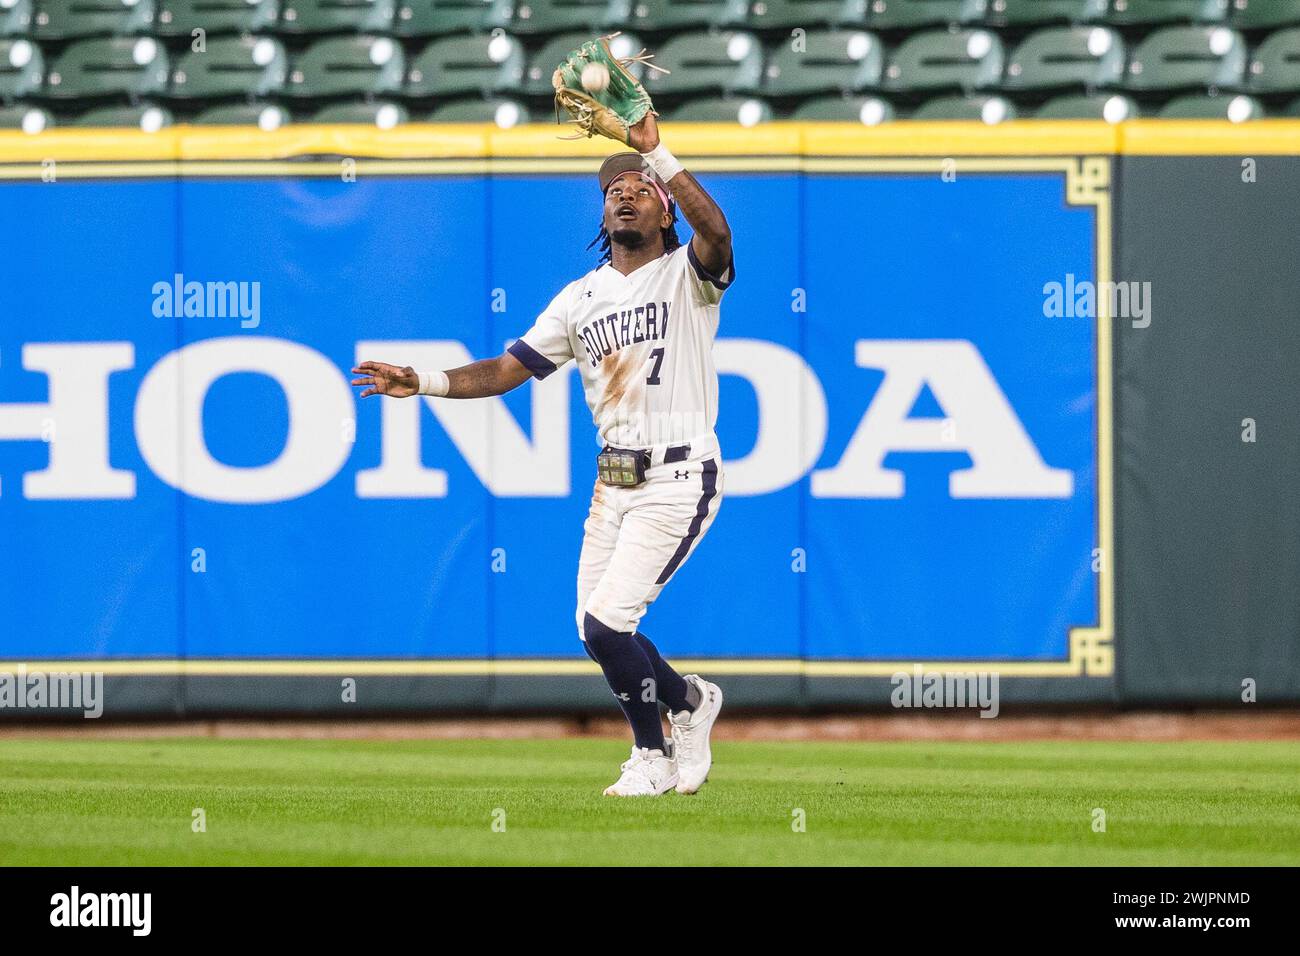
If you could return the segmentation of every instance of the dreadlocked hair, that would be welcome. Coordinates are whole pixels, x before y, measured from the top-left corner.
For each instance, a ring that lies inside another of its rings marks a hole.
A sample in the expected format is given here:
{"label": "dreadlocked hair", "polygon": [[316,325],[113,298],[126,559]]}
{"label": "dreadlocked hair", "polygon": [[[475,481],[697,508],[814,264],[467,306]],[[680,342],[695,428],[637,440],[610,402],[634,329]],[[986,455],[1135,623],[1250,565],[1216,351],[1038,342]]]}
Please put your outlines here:
{"label": "dreadlocked hair", "polygon": [[[675,227],[677,222],[677,212],[675,203],[670,203],[668,210],[672,220],[669,226],[661,231],[665,253],[669,253],[680,247],[682,244]],[[611,238],[602,222],[597,235],[587,246],[589,250],[599,244],[600,257],[599,261],[602,265],[611,261]]]}

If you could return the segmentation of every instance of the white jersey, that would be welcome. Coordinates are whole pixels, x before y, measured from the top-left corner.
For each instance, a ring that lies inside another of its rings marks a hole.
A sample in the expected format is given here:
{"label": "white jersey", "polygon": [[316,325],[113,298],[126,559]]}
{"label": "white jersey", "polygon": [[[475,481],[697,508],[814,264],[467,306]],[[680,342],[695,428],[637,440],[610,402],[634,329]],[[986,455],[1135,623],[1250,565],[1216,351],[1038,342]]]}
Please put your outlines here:
{"label": "white jersey", "polygon": [[624,276],[607,263],[568,284],[549,304],[529,331],[508,349],[538,380],[576,359],[600,443],[623,449],[689,442],[713,434],[717,416],[718,382],[711,351],[719,323],[719,304],[735,273],[730,263],[720,276],[711,275],[697,259],[689,242]]}

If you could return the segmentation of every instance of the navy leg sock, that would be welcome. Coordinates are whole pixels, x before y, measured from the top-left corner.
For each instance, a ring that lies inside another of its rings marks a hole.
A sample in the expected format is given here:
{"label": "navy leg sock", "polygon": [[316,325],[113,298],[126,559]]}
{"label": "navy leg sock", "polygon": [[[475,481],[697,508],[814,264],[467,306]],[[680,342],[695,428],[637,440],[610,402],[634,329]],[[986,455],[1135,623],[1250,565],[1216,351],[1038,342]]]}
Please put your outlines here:
{"label": "navy leg sock", "polygon": [[588,654],[601,668],[632,729],[636,747],[665,751],[665,742],[658,702],[655,698],[656,673],[640,643],[631,634],[617,633],[587,613],[584,619],[584,645]]}
{"label": "navy leg sock", "polygon": [[655,676],[658,699],[668,707],[671,712],[693,711],[694,707],[689,700],[691,689],[687,683],[674,669],[663,660],[653,643],[643,634],[638,632],[634,635],[636,642],[640,645],[651,665]]}

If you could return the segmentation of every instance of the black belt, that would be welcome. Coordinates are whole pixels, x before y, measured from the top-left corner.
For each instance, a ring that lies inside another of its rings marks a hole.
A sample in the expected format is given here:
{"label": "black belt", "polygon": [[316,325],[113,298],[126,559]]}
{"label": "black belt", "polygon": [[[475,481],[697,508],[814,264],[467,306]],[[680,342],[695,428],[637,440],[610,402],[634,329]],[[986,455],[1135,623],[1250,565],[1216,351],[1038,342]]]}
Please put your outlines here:
{"label": "black belt", "polygon": [[665,450],[664,461],[665,464],[685,461],[689,459],[691,448],[690,443],[681,445],[671,446]]}
{"label": "black belt", "polygon": [[[601,481],[610,485],[624,487],[635,487],[644,482],[646,470],[651,466],[651,451],[643,449],[621,449],[606,445],[598,455],[598,475]],[[662,463],[666,464],[689,460],[691,446],[686,444],[667,447]]]}

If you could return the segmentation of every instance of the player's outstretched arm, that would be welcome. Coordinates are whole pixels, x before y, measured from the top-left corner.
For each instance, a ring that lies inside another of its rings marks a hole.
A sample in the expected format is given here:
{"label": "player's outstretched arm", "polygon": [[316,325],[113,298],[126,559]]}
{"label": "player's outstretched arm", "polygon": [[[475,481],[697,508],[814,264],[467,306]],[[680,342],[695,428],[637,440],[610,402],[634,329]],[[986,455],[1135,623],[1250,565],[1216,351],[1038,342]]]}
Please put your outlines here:
{"label": "player's outstretched arm", "polygon": [[[629,144],[642,154],[666,183],[674,201],[694,233],[691,242],[696,258],[712,274],[721,275],[731,262],[731,231],[722,210],[695,178],[664,150],[658,150],[661,144],[654,114],[649,112],[642,120],[629,129]],[[667,162],[671,178],[658,167]]]}
{"label": "player's outstretched arm", "polygon": [[351,371],[358,376],[351,381],[353,386],[365,386],[359,397],[365,398],[376,394],[402,398],[425,394],[454,398],[478,398],[500,395],[517,387],[530,377],[529,371],[508,352],[497,357],[483,360],[443,372],[426,373],[422,376],[411,367],[400,367],[378,362],[362,362]]}

